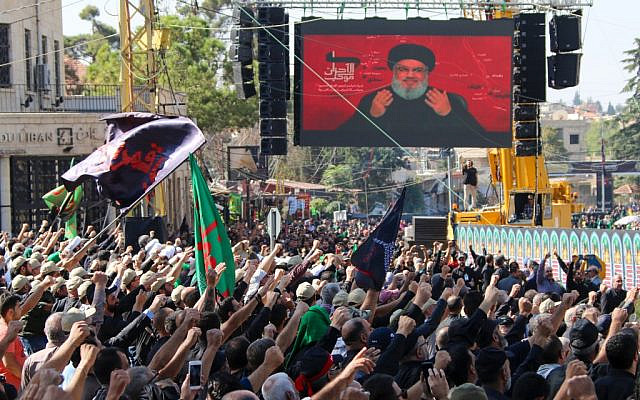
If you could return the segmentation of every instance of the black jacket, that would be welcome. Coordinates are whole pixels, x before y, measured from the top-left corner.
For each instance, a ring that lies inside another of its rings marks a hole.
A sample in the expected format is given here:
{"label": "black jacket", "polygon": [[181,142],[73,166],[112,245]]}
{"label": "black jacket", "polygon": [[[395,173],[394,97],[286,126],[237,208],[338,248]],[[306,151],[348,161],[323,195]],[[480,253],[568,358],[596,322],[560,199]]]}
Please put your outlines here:
{"label": "black jacket", "polygon": [[[451,108],[451,112],[445,116],[440,116],[429,106],[425,103],[426,95],[414,100],[406,100],[394,93],[390,85],[380,90],[389,90],[393,95],[393,100],[383,115],[377,118],[371,116],[370,111],[373,100],[379,91],[373,92],[362,98],[357,108],[368,118],[355,111],[353,116],[335,131],[328,134],[353,136],[366,141],[369,146],[396,146],[397,144],[388,139],[385,135],[381,135],[376,128],[367,118],[371,119],[377,126],[381,128],[396,140],[402,146],[417,146],[438,147],[450,144],[453,136],[458,142],[478,146],[482,144],[495,146],[485,134],[485,130],[468,111],[466,102],[462,96],[452,93],[447,93]],[[428,87],[427,92],[434,88]]]}

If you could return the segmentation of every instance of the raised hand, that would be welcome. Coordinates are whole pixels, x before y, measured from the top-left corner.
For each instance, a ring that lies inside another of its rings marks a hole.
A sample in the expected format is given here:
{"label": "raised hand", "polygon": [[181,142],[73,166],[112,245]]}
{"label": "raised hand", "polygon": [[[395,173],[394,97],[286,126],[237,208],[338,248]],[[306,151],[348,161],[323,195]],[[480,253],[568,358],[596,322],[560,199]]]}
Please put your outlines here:
{"label": "raised hand", "polygon": [[388,89],[384,89],[379,91],[374,98],[370,110],[371,117],[378,118],[385,114],[387,108],[393,101],[393,94]]}
{"label": "raised hand", "polygon": [[437,89],[433,88],[426,93],[425,98],[426,96],[425,103],[430,107],[440,116],[447,116],[451,111],[451,105],[446,91],[441,91]]}

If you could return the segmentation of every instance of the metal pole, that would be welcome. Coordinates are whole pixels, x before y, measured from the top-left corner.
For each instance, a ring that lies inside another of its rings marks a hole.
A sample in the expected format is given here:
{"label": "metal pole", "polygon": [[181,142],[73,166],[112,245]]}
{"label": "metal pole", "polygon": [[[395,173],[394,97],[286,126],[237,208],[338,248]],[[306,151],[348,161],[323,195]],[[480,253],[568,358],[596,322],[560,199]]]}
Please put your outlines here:
{"label": "metal pole", "polygon": [[367,181],[367,175],[365,175],[363,179],[364,179],[365,197],[365,205],[366,211],[365,209],[367,225],[369,225],[369,212],[368,199],[368,195],[367,190],[368,192]]}
{"label": "metal pole", "polygon": [[451,149],[447,147],[446,151],[447,159],[447,171],[448,193],[448,208],[450,214],[452,211],[452,186],[450,158],[451,156]]}
{"label": "metal pole", "polygon": [[605,182],[606,166],[605,149],[603,129],[603,122],[601,122],[601,127],[600,131],[601,139],[601,151],[602,167],[601,190],[601,210],[604,214],[605,210]]}

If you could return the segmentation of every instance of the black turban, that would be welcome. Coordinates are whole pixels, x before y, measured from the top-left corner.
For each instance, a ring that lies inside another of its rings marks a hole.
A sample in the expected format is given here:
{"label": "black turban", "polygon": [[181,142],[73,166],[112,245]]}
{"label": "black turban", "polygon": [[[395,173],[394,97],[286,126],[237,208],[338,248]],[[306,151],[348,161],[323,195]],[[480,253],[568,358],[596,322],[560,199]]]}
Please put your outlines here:
{"label": "black turban", "polygon": [[387,60],[389,69],[392,69],[398,61],[408,59],[417,60],[423,63],[431,73],[435,65],[435,55],[431,50],[424,46],[413,44],[401,44],[394,47],[389,51],[388,60]]}

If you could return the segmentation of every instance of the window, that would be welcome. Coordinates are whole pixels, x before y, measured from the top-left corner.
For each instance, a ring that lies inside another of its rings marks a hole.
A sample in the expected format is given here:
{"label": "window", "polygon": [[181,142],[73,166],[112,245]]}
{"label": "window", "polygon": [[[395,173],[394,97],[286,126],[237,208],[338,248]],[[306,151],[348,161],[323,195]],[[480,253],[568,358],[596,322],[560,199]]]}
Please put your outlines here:
{"label": "window", "polygon": [[570,144],[573,145],[578,145],[579,143],[579,134],[570,134],[569,136]]}
{"label": "window", "polygon": [[[9,34],[10,24],[0,24],[0,65],[5,64],[10,62],[10,41]],[[0,87],[6,87],[11,85],[10,69],[10,65],[4,65],[0,67]]]}
{"label": "window", "polygon": [[26,73],[26,82],[27,90],[33,90],[32,80],[33,72],[32,63],[31,56],[32,58],[31,43],[31,32],[29,29],[25,29],[25,51]]}
{"label": "window", "polygon": [[56,97],[57,97],[62,95],[61,90],[61,84],[60,49],[60,45],[58,40],[54,40],[54,66],[55,88],[55,93]]}
{"label": "window", "polygon": [[42,55],[42,64],[47,64],[48,62],[48,57],[47,52],[48,54],[48,48],[47,37],[43,35],[41,39]]}

